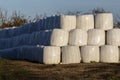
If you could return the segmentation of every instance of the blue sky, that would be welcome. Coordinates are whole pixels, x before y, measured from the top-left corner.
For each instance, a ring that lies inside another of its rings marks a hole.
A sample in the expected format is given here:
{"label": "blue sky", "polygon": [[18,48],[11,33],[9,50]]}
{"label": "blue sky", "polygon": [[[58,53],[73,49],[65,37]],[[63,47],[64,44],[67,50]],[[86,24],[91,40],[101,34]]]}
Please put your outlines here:
{"label": "blue sky", "polygon": [[92,9],[97,7],[101,7],[107,10],[108,11],[115,13],[113,14],[118,14],[120,13],[120,9],[118,9],[120,2],[120,0],[0,0],[0,8],[5,9],[7,10],[9,14],[10,14],[15,10],[19,11],[24,14],[28,16],[33,16],[37,14],[42,14],[46,13],[47,15],[51,15],[57,12],[75,11],[81,11],[86,12],[92,10]]}

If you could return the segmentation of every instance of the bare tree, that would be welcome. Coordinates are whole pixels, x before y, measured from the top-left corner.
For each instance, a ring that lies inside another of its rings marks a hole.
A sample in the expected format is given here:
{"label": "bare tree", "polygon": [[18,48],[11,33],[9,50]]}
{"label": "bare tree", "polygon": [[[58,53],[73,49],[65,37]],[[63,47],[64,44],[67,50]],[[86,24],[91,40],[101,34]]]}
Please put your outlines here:
{"label": "bare tree", "polygon": [[7,11],[0,8],[0,28],[4,28],[3,24],[6,24],[7,23],[9,19],[8,18]]}
{"label": "bare tree", "polygon": [[15,11],[14,11],[10,17],[8,17],[8,12],[6,10],[0,9],[0,28],[4,28],[16,26],[16,27],[26,23],[28,22],[28,19],[24,16],[26,15],[21,14],[19,10],[19,12]]}
{"label": "bare tree", "polygon": [[26,15],[21,14],[19,10],[19,12],[15,11],[12,13],[12,15],[10,19],[12,25],[15,26],[19,26],[28,22],[28,21],[25,16]]}

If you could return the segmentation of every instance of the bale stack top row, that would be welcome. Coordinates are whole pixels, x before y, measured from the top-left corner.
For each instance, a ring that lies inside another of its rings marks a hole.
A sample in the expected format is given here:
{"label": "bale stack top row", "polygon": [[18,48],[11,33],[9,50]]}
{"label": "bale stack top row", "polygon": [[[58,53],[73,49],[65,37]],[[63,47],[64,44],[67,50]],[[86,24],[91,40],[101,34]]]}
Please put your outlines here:
{"label": "bale stack top row", "polygon": [[26,24],[19,26],[21,27],[16,27],[5,29],[1,29],[0,32],[0,39],[11,38],[17,36],[19,36],[24,34],[28,34],[38,31],[52,30],[56,28],[59,29],[63,29],[69,31],[73,29],[77,29],[75,28],[84,30],[95,29],[93,28],[97,29],[101,29],[105,30],[112,29],[113,27],[113,18],[112,13],[100,13],[96,15],[95,14],[95,18],[93,14],[83,15],[64,15],[47,17],[43,19],[40,19],[39,21]]}

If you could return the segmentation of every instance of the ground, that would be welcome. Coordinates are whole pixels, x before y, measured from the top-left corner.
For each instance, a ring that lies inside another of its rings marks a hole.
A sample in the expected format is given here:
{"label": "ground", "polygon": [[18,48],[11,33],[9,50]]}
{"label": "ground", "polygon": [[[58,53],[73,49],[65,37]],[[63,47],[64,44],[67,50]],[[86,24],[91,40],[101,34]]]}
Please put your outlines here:
{"label": "ground", "polygon": [[61,64],[55,65],[47,65],[36,63],[31,62],[23,61],[10,60],[0,59],[0,80],[120,80],[120,63],[113,64],[101,63],[85,63],[73,64],[65,65]]}

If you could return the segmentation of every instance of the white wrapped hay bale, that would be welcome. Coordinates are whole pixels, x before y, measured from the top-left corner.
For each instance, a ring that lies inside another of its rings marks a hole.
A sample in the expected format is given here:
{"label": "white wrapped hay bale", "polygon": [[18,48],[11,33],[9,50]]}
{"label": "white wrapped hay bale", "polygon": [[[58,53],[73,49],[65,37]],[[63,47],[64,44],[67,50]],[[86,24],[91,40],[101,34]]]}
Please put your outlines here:
{"label": "white wrapped hay bale", "polygon": [[94,16],[91,14],[87,14],[89,15],[78,15],[76,19],[76,25],[78,29],[89,30],[89,29],[93,29],[94,27]]}
{"label": "white wrapped hay bale", "polygon": [[81,59],[80,52],[80,50],[78,46],[66,46],[62,47],[62,63],[65,64],[76,63],[80,63]]}
{"label": "white wrapped hay bale", "polygon": [[69,31],[76,28],[76,16],[74,15],[61,15],[60,21],[60,25],[61,29],[63,29]]}
{"label": "white wrapped hay bale", "polygon": [[70,31],[69,38],[69,45],[73,45],[80,46],[88,44],[87,43],[87,31],[86,31],[79,29],[74,29]]}
{"label": "white wrapped hay bale", "polygon": [[99,47],[97,46],[82,46],[81,49],[81,57],[83,62],[86,63],[95,62],[99,62]]}
{"label": "white wrapped hay bale", "polygon": [[119,51],[118,46],[106,45],[102,46],[101,47],[100,60],[101,62],[112,63],[118,63],[119,59]]}
{"label": "white wrapped hay bale", "polygon": [[60,47],[49,46],[45,46],[47,47],[44,47],[43,52],[43,63],[46,64],[59,64],[60,62],[60,55],[61,55],[60,51]]}
{"label": "white wrapped hay bale", "polygon": [[110,29],[112,30],[108,30],[107,33],[107,44],[110,45],[115,45],[120,46],[120,34],[119,36],[120,32],[120,29]]}
{"label": "white wrapped hay bale", "polygon": [[68,42],[69,32],[61,29],[54,29],[52,33],[51,38],[50,44],[53,46],[63,46],[68,44]]}
{"label": "white wrapped hay bale", "polygon": [[88,45],[93,45],[100,46],[105,44],[105,31],[100,29],[92,29],[88,30]]}
{"label": "white wrapped hay bale", "polygon": [[101,29],[106,30],[114,28],[113,27],[113,17],[112,13],[98,13],[95,17],[95,28],[97,29]]}

